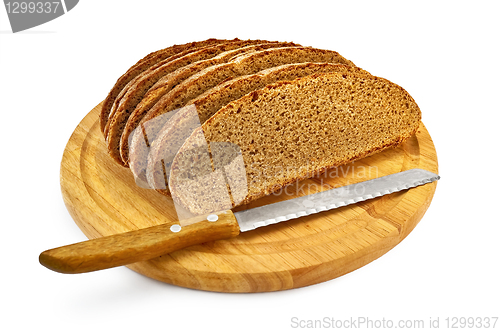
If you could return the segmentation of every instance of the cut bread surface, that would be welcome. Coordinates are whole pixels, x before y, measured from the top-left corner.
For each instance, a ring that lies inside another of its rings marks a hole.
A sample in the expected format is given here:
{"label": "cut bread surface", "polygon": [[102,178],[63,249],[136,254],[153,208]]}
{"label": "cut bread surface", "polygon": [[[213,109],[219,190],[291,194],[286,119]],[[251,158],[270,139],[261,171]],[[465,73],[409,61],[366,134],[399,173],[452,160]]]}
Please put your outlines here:
{"label": "cut bread surface", "polygon": [[[190,101],[188,105],[193,106],[180,111],[170,119],[168,124],[164,125],[149,152],[143,147],[143,152],[139,157],[136,153],[133,158],[147,158],[147,163],[141,165],[146,166],[147,181],[150,187],[156,189],[161,193],[169,195],[167,180],[171,163],[173,158],[184,141],[197,125],[203,123],[224,106],[250,92],[263,88],[267,85],[281,81],[287,81],[317,73],[338,72],[352,72],[369,75],[369,73],[357,67],[350,67],[345,65],[325,63],[297,63],[279,66],[264,70],[258,73],[239,77],[223,83],[209,90],[195,99]],[[137,170],[135,163],[131,169],[137,177],[145,170]]]}
{"label": "cut bread surface", "polygon": [[[228,191],[227,178],[232,176],[226,174],[222,182],[220,171],[212,167],[212,173],[200,172],[198,176],[196,151],[203,148],[203,139],[206,139],[206,148],[212,148],[212,143],[226,142],[238,147],[244,164],[244,181],[240,178],[231,180],[238,185],[230,186],[229,193],[235,192],[241,199],[233,199],[231,204],[236,205],[246,204],[289,184],[326,170],[367,156],[387,148],[396,146],[415,133],[420,123],[421,112],[414,100],[403,88],[382,78],[352,73],[328,73],[312,75],[289,82],[280,82],[255,91],[225,106],[207,121],[188,138],[173,161],[170,176],[170,190],[175,201],[195,214],[209,213],[227,208],[227,201],[210,194]],[[228,159],[223,161],[223,165],[234,166],[235,153],[227,153]],[[246,194],[241,197],[241,192],[246,190]],[[195,181],[199,177],[206,181]],[[225,159],[223,151],[221,159]]]}
{"label": "cut bread surface", "polygon": [[[209,67],[188,78],[165,95],[152,107],[140,122],[142,133],[138,129],[134,135],[146,135],[145,138],[137,137],[136,139],[132,138],[131,142],[137,142],[148,147],[153,143],[161,129],[165,123],[163,115],[186,105],[193,99],[219,84],[236,77],[251,74],[280,65],[304,62],[337,63],[353,66],[355,64],[341,56],[338,52],[307,47],[280,47],[251,53],[236,57],[233,61],[226,63]],[[130,147],[131,151],[141,152],[141,148]]]}

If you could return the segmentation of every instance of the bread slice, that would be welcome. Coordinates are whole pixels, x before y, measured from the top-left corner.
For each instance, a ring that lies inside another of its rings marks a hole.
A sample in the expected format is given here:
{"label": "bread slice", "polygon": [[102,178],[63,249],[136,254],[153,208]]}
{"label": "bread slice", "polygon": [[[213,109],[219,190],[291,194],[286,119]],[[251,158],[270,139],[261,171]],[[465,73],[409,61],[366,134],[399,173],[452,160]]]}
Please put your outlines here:
{"label": "bread slice", "polygon": [[112,158],[121,164],[122,163],[119,151],[119,144],[122,133],[128,118],[147,91],[162,77],[180,68],[193,62],[213,57],[225,51],[255,44],[260,44],[267,41],[257,40],[248,40],[242,41],[238,40],[206,47],[182,56],[150,69],[145,73],[130,86],[119,102],[114,104],[115,109],[105,128],[105,134],[109,152]]}
{"label": "bread slice", "polygon": [[208,40],[197,42],[192,42],[180,45],[175,45],[149,54],[140,60],[118,79],[104,101],[103,104],[100,116],[100,127],[103,134],[110,113],[115,100],[122,89],[133,79],[138,75],[149,68],[153,65],[161,61],[185,50],[197,47],[201,47],[219,43],[228,42],[227,40],[215,39],[208,39]]}
{"label": "bread slice", "polygon": [[307,62],[336,63],[354,66],[352,62],[344,58],[338,53],[334,51],[324,50],[307,47],[282,47],[261,51],[239,56],[232,61],[225,64],[217,65],[208,68],[192,76],[177,86],[164,96],[157,102],[140,122],[144,126],[143,130],[147,136],[147,141],[151,144],[154,140],[156,135],[164,124],[160,121],[150,121],[154,118],[171,111],[185,106],[190,100],[195,98],[210,89],[226,80],[245,75],[257,73],[262,70],[285,64]]}
{"label": "bread slice", "polygon": [[138,125],[147,112],[155,105],[157,101],[174,87],[194,74],[202,70],[211,66],[228,62],[233,58],[241,54],[246,54],[271,48],[284,47],[301,46],[296,44],[287,42],[269,42],[267,43],[247,46],[224,52],[212,58],[198,61],[186,66],[182,67],[160,79],[146,94],[129,117],[125,127],[121,135],[120,146],[120,154],[123,161],[128,165],[129,157],[129,137],[131,133]]}
{"label": "bread slice", "polygon": [[[173,161],[170,174],[169,185],[174,201],[195,214],[208,213],[228,208],[228,202],[232,205],[242,205],[269,194],[289,184],[326,170],[370,155],[390,147],[394,147],[413,135],[420,125],[421,112],[414,100],[403,88],[383,78],[352,73],[327,73],[312,75],[289,82],[280,82],[252,92],[222,108],[187,139]],[[232,198],[228,201],[229,193]]]}
{"label": "bread slice", "polygon": [[[207,120],[220,109],[229,103],[242,97],[249,92],[263,88],[267,85],[281,81],[287,81],[317,73],[340,72],[351,72],[368,75],[369,73],[359,68],[337,64],[323,63],[309,63],[288,64],[264,70],[258,73],[239,77],[214,87],[188,103],[188,105],[193,105],[196,113],[186,107],[178,112],[162,129],[147,155],[143,152],[140,156],[134,155],[134,159],[139,158],[147,158],[146,176],[149,186],[163,194],[169,195],[167,177],[170,171],[170,164],[184,141],[199,124]],[[131,160],[131,169],[135,177],[144,176],[144,169],[137,171],[137,162]],[[138,150],[137,144],[134,148],[134,152]],[[147,151],[145,146],[141,151]]]}

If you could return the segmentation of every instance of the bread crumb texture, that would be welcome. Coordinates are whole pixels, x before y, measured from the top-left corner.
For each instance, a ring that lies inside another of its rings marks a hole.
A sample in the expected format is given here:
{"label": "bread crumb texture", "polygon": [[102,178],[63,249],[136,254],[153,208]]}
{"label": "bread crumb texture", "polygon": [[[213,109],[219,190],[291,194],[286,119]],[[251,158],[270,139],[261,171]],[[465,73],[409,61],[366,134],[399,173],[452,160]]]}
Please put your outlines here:
{"label": "bread crumb texture", "polygon": [[[362,158],[386,148],[396,146],[415,133],[420,123],[421,113],[413,98],[400,86],[378,77],[348,73],[328,73],[312,75],[289,82],[280,82],[252,92],[222,108],[201,127],[207,142],[229,142],[239,147],[245,170],[247,194],[237,205],[244,204],[270,193],[286,185],[325,170]],[[200,194],[208,187],[200,181],[193,181],[193,174],[187,182],[186,171],[195,169],[189,159],[176,157],[172,166],[170,184],[173,198],[196,214],[217,211],[221,206]],[[189,138],[181,150],[189,149],[193,138]],[[183,191],[190,191],[190,200]],[[226,164],[230,165],[232,160],[227,160]]]}

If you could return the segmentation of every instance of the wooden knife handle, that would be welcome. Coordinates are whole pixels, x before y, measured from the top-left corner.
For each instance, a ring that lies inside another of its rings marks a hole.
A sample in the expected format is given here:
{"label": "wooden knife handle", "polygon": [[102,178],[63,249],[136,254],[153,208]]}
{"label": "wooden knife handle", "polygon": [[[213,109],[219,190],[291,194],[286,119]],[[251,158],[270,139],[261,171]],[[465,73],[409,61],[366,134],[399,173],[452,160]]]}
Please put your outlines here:
{"label": "wooden knife handle", "polygon": [[240,231],[236,218],[231,211],[227,210],[191,220],[185,220],[181,223],[185,226],[178,224],[166,224],[90,240],[45,251],[40,254],[39,260],[42,265],[57,272],[73,274],[100,270],[125,265],[158,257],[195,244],[234,237],[238,235]]}

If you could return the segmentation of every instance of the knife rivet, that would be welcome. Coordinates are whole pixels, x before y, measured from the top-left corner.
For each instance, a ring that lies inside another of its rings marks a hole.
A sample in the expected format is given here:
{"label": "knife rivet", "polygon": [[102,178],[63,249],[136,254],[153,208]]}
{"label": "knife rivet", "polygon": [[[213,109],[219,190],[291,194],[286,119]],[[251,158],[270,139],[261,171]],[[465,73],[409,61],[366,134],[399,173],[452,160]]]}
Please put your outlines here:
{"label": "knife rivet", "polygon": [[209,215],[207,216],[207,220],[211,222],[214,222],[218,220],[218,216],[214,214]]}
{"label": "knife rivet", "polygon": [[179,232],[181,230],[181,226],[177,224],[173,225],[170,228],[171,231],[175,233]]}

